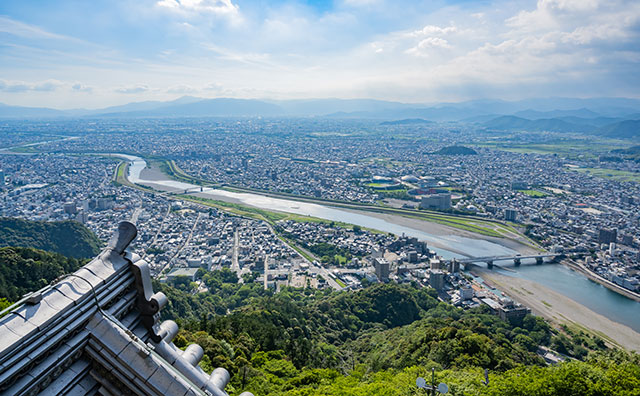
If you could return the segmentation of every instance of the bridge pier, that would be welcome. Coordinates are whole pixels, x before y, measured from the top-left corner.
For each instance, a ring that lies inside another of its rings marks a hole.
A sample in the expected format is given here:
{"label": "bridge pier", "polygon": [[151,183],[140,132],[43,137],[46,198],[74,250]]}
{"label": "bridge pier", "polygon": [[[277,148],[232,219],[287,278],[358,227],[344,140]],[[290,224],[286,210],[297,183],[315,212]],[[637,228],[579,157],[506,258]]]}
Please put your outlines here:
{"label": "bridge pier", "polygon": [[541,257],[536,257],[536,264],[539,265],[543,264],[543,258]]}
{"label": "bridge pier", "polygon": [[493,269],[494,265],[492,260],[490,260],[486,262],[487,264],[488,269]]}
{"label": "bridge pier", "polygon": [[515,258],[514,261],[514,265],[517,267],[521,265],[521,259],[519,258]]}
{"label": "bridge pier", "polygon": [[471,267],[472,263],[470,262],[464,262],[463,265],[465,271],[468,271]]}

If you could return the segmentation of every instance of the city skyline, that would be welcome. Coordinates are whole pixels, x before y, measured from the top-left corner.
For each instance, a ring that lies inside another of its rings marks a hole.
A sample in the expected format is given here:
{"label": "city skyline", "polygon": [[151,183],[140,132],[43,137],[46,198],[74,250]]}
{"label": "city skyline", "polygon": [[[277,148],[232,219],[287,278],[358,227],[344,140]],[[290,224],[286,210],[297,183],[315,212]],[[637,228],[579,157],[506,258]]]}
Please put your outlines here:
{"label": "city skyline", "polygon": [[145,100],[170,100],[181,96],[292,99],[325,97],[382,99],[413,103],[428,103],[486,98],[517,99],[553,96],[598,97],[637,97],[640,24],[640,5],[627,1],[571,1],[551,0],[510,2],[496,1],[446,1],[425,3],[352,0],[328,2],[252,2],[224,0],[158,0],[137,2],[94,2],[87,4],[65,1],[50,5],[33,2],[6,2],[0,5],[0,31],[4,44],[0,52],[0,103],[65,109],[77,107],[94,108]]}

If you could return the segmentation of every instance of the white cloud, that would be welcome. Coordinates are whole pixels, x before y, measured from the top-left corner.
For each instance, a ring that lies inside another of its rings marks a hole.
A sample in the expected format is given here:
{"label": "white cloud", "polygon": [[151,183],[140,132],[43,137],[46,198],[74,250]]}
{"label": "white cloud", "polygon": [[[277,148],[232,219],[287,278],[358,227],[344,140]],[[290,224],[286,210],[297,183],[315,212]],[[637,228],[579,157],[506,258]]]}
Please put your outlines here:
{"label": "white cloud", "polygon": [[198,92],[198,90],[188,85],[180,84],[181,85],[176,85],[171,87],[167,89],[167,93],[178,94],[183,94],[194,93]]}
{"label": "white cloud", "polygon": [[90,86],[88,86],[81,83],[74,83],[71,87],[74,91],[81,92],[90,92],[94,89]]}
{"label": "white cloud", "polygon": [[206,91],[222,92],[224,89],[225,88],[221,85],[223,84],[215,83],[211,83],[202,88]]}
{"label": "white cloud", "polygon": [[135,86],[130,86],[120,87],[115,89],[115,92],[125,94],[136,94],[145,92],[149,91],[149,87],[146,85],[133,85]]}
{"label": "white cloud", "polygon": [[412,37],[439,36],[445,35],[457,32],[457,28],[455,26],[441,27],[433,25],[427,25],[421,29],[414,31],[409,34]]}
{"label": "white cloud", "polygon": [[49,32],[38,27],[14,20],[4,16],[0,16],[0,32],[7,33],[15,36],[32,39],[45,39],[68,40],[76,40],[76,39],[69,37]]}
{"label": "white cloud", "polygon": [[420,41],[416,46],[409,49],[406,52],[411,55],[422,56],[428,55],[429,50],[434,49],[450,49],[451,46],[447,40],[437,37],[429,37]]}
{"label": "white cloud", "polygon": [[239,7],[230,0],[161,0],[156,3],[161,8],[174,12],[180,13],[184,15],[189,14],[201,14],[203,13],[234,18],[239,17]]}
{"label": "white cloud", "polygon": [[[136,99],[168,99],[173,94],[201,93],[208,96],[265,97],[374,96],[399,100],[431,100],[440,93],[457,92],[464,98],[490,95],[495,86],[514,95],[529,96],[531,92],[577,94],[618,81],[600,93],[638,92],[640,61],[640,0],[547,0],[520,2],[447,2],[443,8],[436,2],[341,0],[330,2],[333,6],[314,7],[307,2],[242,2],[235,0],[151,0],[152,10],[146,2],[139,12],[126,20],[138,29],[155,32],[152,39],[126,40],[128,36],[106,41],[97,33],[95,42],[109,42],[109,48],[83,47],[56,40],[64,37],[45,31],[56,24],[49,23],[40,28],[0,17],[0,34],[7,38],[0,55],[0,75],[8,81],[0,81],[0,90],[4,92],[29,92],[21,96],[51,101],[66,94],[80,106],[103,95],[113,102],[121,101],[123,93],[135,95]],[[70,81],[61,87],[52,82],[29,83],[47,78]],[[572,80],[577,88],[572,93],[558,90]],[[58,89],[62,95],[48,95],[44,91]],[[79,94],[93,88],[94,95]],[[242,20],[242,28],[234,24],[234,20]],[[100,33],[112,38],[113,32]]]}
{"label": "white cloud", "polygon": [[343,0],[343,4],[347,5],[345,6],[359,7],[376,5],[381,3],[381,0]]}
{"label": "white cloud", "polygon": [[44,92],[49,92],[54,91],[64,85],[63,83],[57,80],[48,80],[40,82],[33,83],[29,83],[21,81],[14,81],[0,80],[0,91],[17,93],[18,92],[31,92],[35,91]]}

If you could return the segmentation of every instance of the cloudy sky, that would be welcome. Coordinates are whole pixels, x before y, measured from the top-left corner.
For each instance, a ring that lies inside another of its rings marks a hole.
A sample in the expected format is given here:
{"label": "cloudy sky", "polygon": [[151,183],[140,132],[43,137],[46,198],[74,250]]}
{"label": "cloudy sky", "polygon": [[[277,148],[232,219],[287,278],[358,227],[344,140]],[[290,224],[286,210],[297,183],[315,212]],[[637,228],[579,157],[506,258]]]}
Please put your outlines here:
{"label": "cloudy sky", "polygon": [[222,0],[1,0],[0,5],[0,102],[13,105],[92,108],[141,100],[169,100],[185,95],[208,97],[270,98],[278,99],[323,97],[370,98],[424,103],[482,98],[513,99],[554,96],[613,96],[640,97],[640,0],[453,1],[357,0],[312,1]]}

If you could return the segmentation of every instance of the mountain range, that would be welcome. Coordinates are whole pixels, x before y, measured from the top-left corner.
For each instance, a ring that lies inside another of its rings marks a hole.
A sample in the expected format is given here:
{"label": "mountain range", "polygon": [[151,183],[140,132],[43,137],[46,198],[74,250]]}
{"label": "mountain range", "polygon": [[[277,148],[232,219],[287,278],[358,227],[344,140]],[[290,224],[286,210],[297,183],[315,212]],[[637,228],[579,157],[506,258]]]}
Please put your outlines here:
{"label": "mountain range", "polygon": [[171,101],[144,101],[92,110],[83,109],[61,110],[46,108],[11,106],[0,103],[0,118],[24,119],[81,118],[169,118],[192,117],[300,117],[355,118],[380,120],[383,125],[403,125],[426,124],[430,122],[460,122],[471,123],[490,130],[511,130],[601,133],[606,136],[631,138],[640,136],[637,126],[640,115],[640,99],[618,98],[539,98],[516,101],[508,101],[484,99],[455,103],[416,104],[368,99],[336,99],[270,100],[223,98],[208,99],[188,96]]}
{"label": "mountain range", "polygon": [[640,120],[599,117],[591,119],[572,117],[546,118],[533,120],[514,116],[501,116],[479,123],[479,125],[489,130],[498,131],[529,131],[533,132],[540,131],[567,132],[574,132],[592,134],[604,137],[630,139],[640,137]]}

